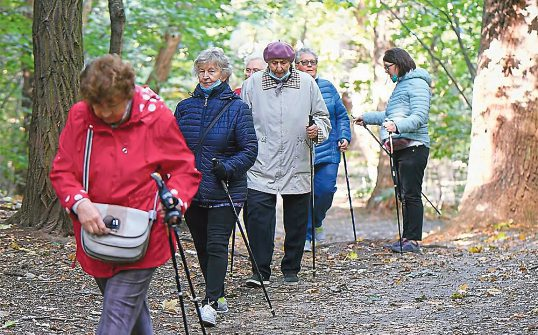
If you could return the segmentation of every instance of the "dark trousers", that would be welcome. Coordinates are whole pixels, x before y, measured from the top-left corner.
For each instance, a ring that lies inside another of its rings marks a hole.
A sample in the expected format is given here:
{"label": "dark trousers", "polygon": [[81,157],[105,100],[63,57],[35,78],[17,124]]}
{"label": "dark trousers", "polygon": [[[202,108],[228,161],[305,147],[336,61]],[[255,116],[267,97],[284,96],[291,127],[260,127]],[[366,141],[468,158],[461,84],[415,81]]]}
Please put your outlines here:
{"label": "dark trousers", "polygon": [[[224,282],[226,274],[228,262],[228,247],[229,241],[236,219],[231,207],[227,206],[212,208],[206,208],[197,206],[193,204],[185,213],[186,222],[193,238],[199,262],[206,284],[206,295],[204,300],[215,301],[219,298],[224,296]],[[235,210],[240,212],[240,207]]]}
{"label": "dark trousers", "polygon": [[402,237],[411,240],[422,240],[423,215],[424,211],[421,195],[423,178],[429,154],[429,148],[423,145],[419,146],[413,146],[400,150],[394,152],[394,163],[398,172],[402,204],[403,226],[403,233]]}
{"label": "dark trousers", "polygon": [[[271,263],[274,250],[274,242],[276,222],[276,195],[258,191],[248,188],[246,214],[246,226],[249,242],[255,259],[262,275],[264,279],[269,279],[271,274]],[[281,262],[281,270],[284,275],[289,274],[297,274],[300,270],[301,263],[306,236],[306,229],[308,218],[308,213],[310,193],[303,194],[282,195],[283,203],[283,220],[285,233],[284,248],[284,256]]]}
{"label": "dark trousers", "polygon": [[98,328],[96,334],[101,335],[115,334],[148,335],[153,334],[150,314],[147,301],[147,293],[155,267],[150,269],[130,270],[122,271],[109,278],[95,278],[99,288],[103,296],[103,307]]}

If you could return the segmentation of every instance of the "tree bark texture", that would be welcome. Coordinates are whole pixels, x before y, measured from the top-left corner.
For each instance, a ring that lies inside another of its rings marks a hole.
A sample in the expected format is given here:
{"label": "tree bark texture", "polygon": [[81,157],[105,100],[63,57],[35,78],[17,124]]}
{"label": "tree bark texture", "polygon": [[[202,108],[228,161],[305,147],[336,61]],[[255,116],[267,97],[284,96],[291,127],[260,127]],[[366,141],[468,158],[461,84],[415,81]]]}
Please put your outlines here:
{"label": "tree bark texture", "polygon": [[147,85],[151,88],[157,93],[159,93],[162,84],[165,83],[168,78],[171,68],[172,59],[176,52],[181,41],[181,34],[177,33],[170,33],[166,32],[164,36],[163,44],[159,51],[153,68],[146,82]]}
{"label": "tree bark texture", "polygon": [[29,136],[29,162],[25,193],[21,209],[11,218],[9,222],[46,230],[47,232],[68,233],[71,229],[71,225],[53,190],[48,176],[53,158],[58,146],[59,134],[65,123],[69,108],[76,101],[79,84],[79,73],[83,65],[81,21],[82,0],[42,0],[34,2],[33,42],[35,83],[33,105]]}
{"label": "tree bark texture", "polygon": [[478,71],[474,86],[472,116],[472,133],[467,183],[460,208],[460,217],[475,227],[490,223],[511,220],[517,223],[537,225],[538,207],[536,203],[538,199],[538,56],[537,52],[538,40],[538,3],[534,0],[486,0],[484,6],[481,43],[478,60]]}
{"label": "tree bark texture", "polygon": [[112,54],[117,54],[121,56],[123,43],[123,34],[126,20],[123,2],[122,0],[109,0],[109,12],[111,24],[111,33],[109,53]]}

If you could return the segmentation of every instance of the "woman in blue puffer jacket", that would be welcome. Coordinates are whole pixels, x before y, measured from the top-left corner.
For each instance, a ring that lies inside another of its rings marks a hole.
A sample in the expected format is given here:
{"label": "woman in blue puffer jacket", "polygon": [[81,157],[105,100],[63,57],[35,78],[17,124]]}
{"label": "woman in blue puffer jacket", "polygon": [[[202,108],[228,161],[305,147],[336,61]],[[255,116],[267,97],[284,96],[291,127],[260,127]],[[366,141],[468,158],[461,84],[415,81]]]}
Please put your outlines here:
{"label": "woman in blue puffer jacket", "polygon": [[185,215],[186,221],[194,241],[200,266],[206,283],[206,294],[202,304],[201,314],[203,323],[207,326],[215,326],[217,312],[227,312],[228,308],[224,293],[224,282],[227,266],[229,237],[237,220],[220,181],[225,181],[238,213],[246,200],[247,186],[246,172],[255,162],[258,150],[258,145],[251,112],[248,106],[232,91],[227,82],[232,72],[229,60],[220,48],[210,48],[201,52],[194,62],[193,70],[199,81],[192,96],[180,102],[176,108],[175,115],[178,125],[195,157],[196,167],[203,175],[198,191]]}
{"label": "woman in blue puffer jacket", "polygon": [[[397,172],[401,195],[403,220],[402,248],[403,252],[420,252],[419,242],[422,238],[423,214],[423,204],[421,198],[423,177],[429,155],[430,139],[428,133],[428,123],[431,94],[431,78],[425,70],[416,67],[415,63],[411,57],[404,49],[394,48],[386,51],[383,58],[385,71],[396,84],[395,88],[389,100],[385,111],[379,112],[368,112],[358,117],[355,122],[360,125],[369,124],[382,125],[381,136],[387,148],[389,144],[389,132],[392,136],[394,153],[392,158]],[[400,252],[400,243],[397,241],[387,246],[394,252]]]}
{"label": "woman in blue puffer jacket", "polygon": [[[315,147],[314,178],[314,222],[316,242],[323,242],[325,234],[322,224],[326,216],[327,211],[331,208],[336,188],[338,169],[341,158],[341,153],[346,151],[351,140],[350,121],[345,107],[334,85],[328,80],[322,78],[317,74],[318,62],[318,56],[311,48],[302,48],[296,52],[296,68],[311,75],[315,80],[320,90],[329,113],[331,125],[331,129],[328,139]],[[308,221],[307,232],[304,251],[312,251],[312,213],[310,210]]]}

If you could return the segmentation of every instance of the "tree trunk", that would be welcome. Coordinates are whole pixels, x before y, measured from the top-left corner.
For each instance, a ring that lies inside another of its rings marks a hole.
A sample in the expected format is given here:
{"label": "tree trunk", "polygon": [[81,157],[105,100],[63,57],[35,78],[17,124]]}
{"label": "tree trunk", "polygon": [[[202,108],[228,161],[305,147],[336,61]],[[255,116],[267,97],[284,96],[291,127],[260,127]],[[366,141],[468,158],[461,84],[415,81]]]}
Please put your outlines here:
{"label": "tree trunk", "polygon": [[517,223],[527,223],[536,226],[538,212],[536,202],[538,198],[538,58],[536,53],[538,26],[538,5],[536,0],[485,0],[482,27],[482,37],[478,61],[478,70],[473,92],[472,133],[467,183],[460,209],[459,221],[473,227],[482,227],[489,223],[512,220]]}
{"label": "tree trunk", "polygon": [[63,128],[70,106],[76,101],[79,84],[78,76],[83,64],[81,23],[82,0],[42,0],[34,2],[33,41],[35,83],[32,115],[29,136],[29,163],[25,193],[21,209],[9,219],[10,223],[33,227],[51,232],[68,233],[71,229],[71,225],[54,192],[48,177],[52,161],[58,145],[59,132]]}
{"label": "tree trunk", "polygon": [[164,41],[163,45],[160,49],[153,68],[146,82],[147,85],[151,88],[157,93],[159,93],[161,85],[167,81],[171,68],[172,59],[176,52],[181,40],[181,34],[177,33],[169,33],[167,32],[164,36]]}
{"label": "tree trunk", "polygon": [[117,54],[121,56],[123,43],[123,35],[126,18],[125,17],[124,5],[122,0],[109,0],[109,12],[111,24],[111,35],[109,53],[112,54]]}

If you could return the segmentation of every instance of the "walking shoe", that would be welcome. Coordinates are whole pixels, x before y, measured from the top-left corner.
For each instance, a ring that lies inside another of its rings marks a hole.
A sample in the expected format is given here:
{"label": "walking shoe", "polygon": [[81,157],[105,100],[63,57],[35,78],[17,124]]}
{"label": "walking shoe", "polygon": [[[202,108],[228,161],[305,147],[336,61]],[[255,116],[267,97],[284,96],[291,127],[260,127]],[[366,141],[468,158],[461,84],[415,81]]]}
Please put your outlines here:
{"label": "walking shoe", "polygon": [[396,253],[403,252],[420,252],[421,250],[419,245],[418,242],[414,241],[407,240],[404,242],[402,242],[402,247],[400,250],[400,246],[398,242],[398,244],[391,247],[391,251]]}
{"label": "walking shoe", "polygon": [[[248,287],[255,288],[259,288],[261,287],[261,283],[258,276],[257,275],[253,275],[248,279],[246,281],[246,286]],[[270,282],[268,279],[264,279],[263,282],[264,286],[266,286],[270,284]]]}
{"label": "walking shoe", "polygon": [[316,242],[321,242],[325,241],[326,237],[325,231],[323,226],[315,228]]}
{"label": "walking shoe", "polygon": [[226,313],[229,311],[227,301],[225,298],[226,297],[220,297],[213,305],[213,306],[217,313]]}
{"label": "walking shoe", "polygon": [[297,274],[284,274],[283,281],[286,284],[291,284],[289,285],[298,284],[299,280]]}
{"label": "walking shoe", "polygon": [[209,304],[205,304],[200,310],[200,311],[202,322],[205,326],[210,327],[214,327],[216,324],[217,313],[214,308]]}
{"label": "walking shoe", "polygon": [[[387,249],[392,249],[394,247],[398,247],[398,249],[400,245],[400,241],[398,240],[395,241],[384,245],[382,246]],[[406,240],[408,239],[403,238],[402,239],[402,247]]]}
{"label": "walking shoe", "polygon": [[312,242],[310,240],[306,240],[305,242],[304,251],[307,252],[311,252],[312,250]]}

